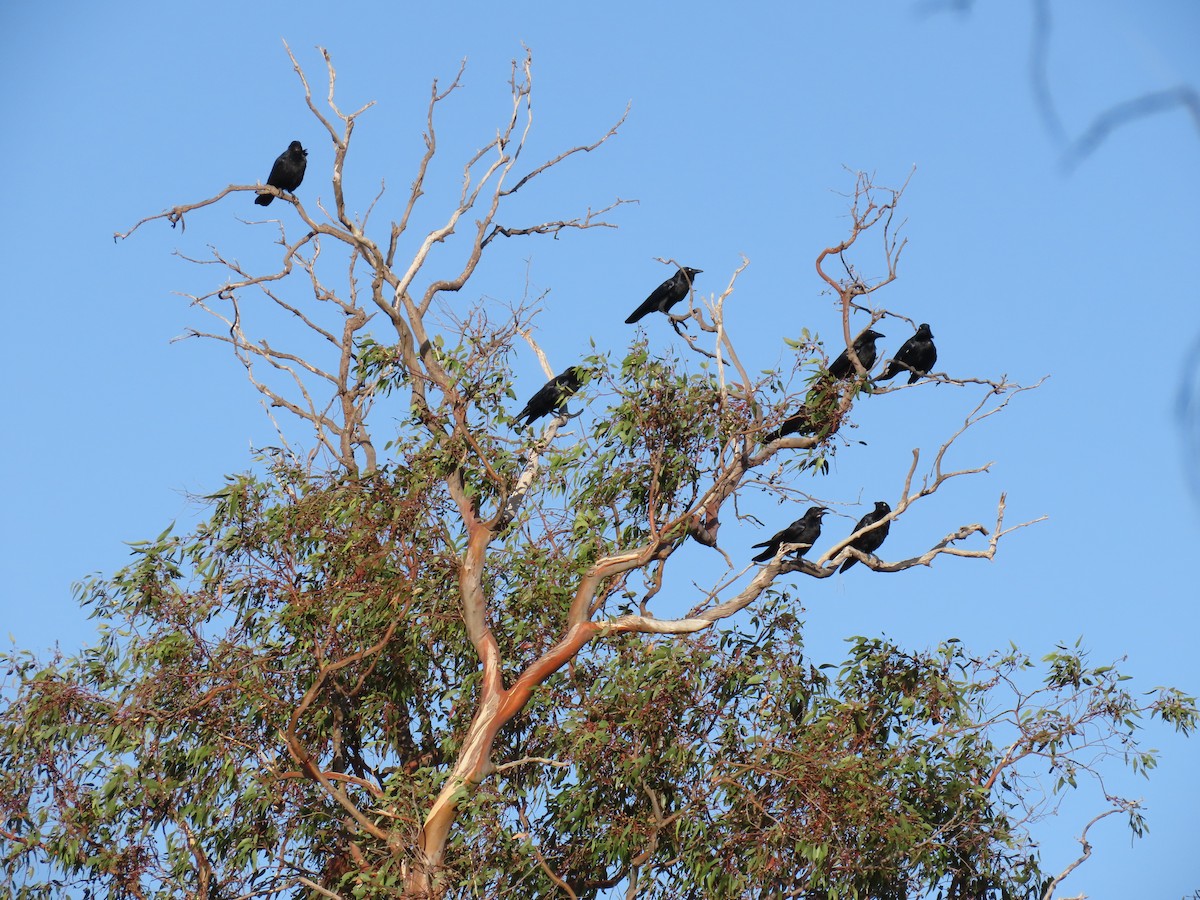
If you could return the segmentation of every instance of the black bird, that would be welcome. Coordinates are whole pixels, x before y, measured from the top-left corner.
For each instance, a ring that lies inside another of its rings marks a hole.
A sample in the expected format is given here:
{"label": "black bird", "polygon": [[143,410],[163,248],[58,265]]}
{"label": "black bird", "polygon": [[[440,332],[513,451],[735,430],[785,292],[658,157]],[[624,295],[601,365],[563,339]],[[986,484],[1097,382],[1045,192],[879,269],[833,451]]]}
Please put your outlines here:
{"label": "black bird", "polygon": [[776,428],[763,434],[761,440],[763,444],[768,444],[781,438],[796,434],[817,436],[822,439],[837,433],[846,410],[842,408],[840,392],[827,380],[818,379],[814,386],[807,392],[804,402],[797,411],[787,418]]}
{"label": "black bird", "polygon": [[[861,535],[848,545],[865,553],[872,554],[881,546],[888,534],[890,527],[890,520],[881,526]],[[877,501],[873,510],[862,517],[854,528],[854,533],[881,520],[891,512],[891,508],[886,502]],[[849,557],[842,565],[838,571],[844,572],[858,561],[855,557]]]}
{"label": "black bird", "polygon": [[[287,149],[274,162],[266,184],[291,193],[301,185],[305,173],[307,152],[298,141],[292,141]],[[266,206],[272,202],[275,195],[268,193],[259,193],[254,201],[257,205]]]}
{"label": "black bird", "polygon": [[827,437],[836,433],[840,425],[844,411],[840,408],[838,392],[828,390],[828,384],[810,390],[803,405],[776,428],[763,434],[761,441],[766,444],[794,434]]}
{"label": "black bird", "polygon": [[[854,340],[853,344],[854,350],[864,369],[869,371],[873,366],[877,357],[875,341],[885,335],[868,328],[858,335]],[[843,350],[830,366],[828,370],[831,376],[838,380],[848,379],[855,374],[855,369],[849,357],[847,350]]]}
{"label": "black bird", "polygon": [[795,434],[812,435],[818,433],[818,427],[811,410],[806,404],[796,413],[784,420],[779,427],[763,434],[761,440],[763,444],[768,444],[781,438]]}
{"label": "black bird", "polygon": [[536,420],[554,410],[560,412],[564,411],[567,402],[579,389],[587,376],[587,370],[581,366],[571,366],[562,373],[549,381],[535,393],[513,420],[514,424],[520,424],[521,418],[526,418],[525,425],[530,425]]}
{"label": "black bird", "polygon": [[765,547],[764,551],[752,559],[756,562],[765,562],[773,558],[782,544],[804,544],[809,545],[793,551],[797,556],[803,556],[811,547],[819,537],[821,532],[821,517],[829,510],[822,506],[813,506],[808,509],[803,516],[765,542],[753,545],[754,548]]}
{"label": "black bird", "polygon": [[687,296],[695,276],[704,270],[687,267],[681,267],[675,274],[658,286],[636,310],[625,320],[627,324],[633,324],[651,312],[660,311],[668,315],[671,307]]}
{"label": "black bird", "polygon": [[884,371],[876,380],[881,381],[889,380],[905,371],[909,374],[908,384],[912,384],[932,369],[937,359],[937,351],[932,339],[933,335],[928,324],[922,323],[914,335],[904,342],[894,357],[888,361]]}

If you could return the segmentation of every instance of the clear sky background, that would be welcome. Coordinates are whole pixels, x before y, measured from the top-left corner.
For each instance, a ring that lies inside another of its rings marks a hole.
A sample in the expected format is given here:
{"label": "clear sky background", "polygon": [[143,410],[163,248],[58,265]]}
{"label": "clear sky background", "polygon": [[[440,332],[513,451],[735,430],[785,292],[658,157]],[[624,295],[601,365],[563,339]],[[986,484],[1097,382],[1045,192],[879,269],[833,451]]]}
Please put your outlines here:
{"label": "clear sky background", "polygon": [[[1014,643],[1036,657],[1081,637],[1098,664],[1125,656],[1137,691],[1165,683],[1199,691],[1195,566],[1200,511],[1174,406],[1200,326],[1195,270],[1200,260],[1200,131],[1180,109],[1121,127],[1069,173],[1036,105],[1029,76],[1033,15],[1029,4],[979,0],[969,13],[924,14],[919,3],[570,4],[218,3],[50,4],[12,1],[0,7],[5,237],[0,243],[8,337],[2,358],[7,414],[0,460],[6,511],[0,543],[0,638],[26,648],[76,650],[94,635],[70,593],[76,579],[122,566],[131,542],[191,516],[186,494],[211,492],[275,438],[241,369],[219,346],[169,340],[202,320],[174,292],[213,288],[220,274],[182,263],[171,250],[202,256],[210,242],[236,257],[259,258],[263,236],[236,221],[255,217],[247,194],[190,217],[186,233],[156,223],[121,245],[111,237],[147,214],[266,177],[272,159],[294,138],[311,148],[303,198],[330,197],[331,144],[307,111],[280,39],[287,39],[323,97],[322,45],[333,54],[343,109],[379,101],[360,121],[346,180],[352,208],[363,210],[385,176],[396,205],[413,177],[431,78],[450,80],[466,56],[465,89],[443,110],[436,186],[457,192],[460,162],[492,135],[506,113],[508,64],[527,44],[535,56],[535,124],[528,163],[598,137],[633,103],[619,137],[531,190],[522,208],[540,220],[636,197],[612,217],[620,229],[502,243],[467,292],[508,300],[549,289],[539,335],[557,371],[588,351],[588,339],[619,352],[635,332],[622,320],[667,273],[654,256],[702,268],[698,289],[720,290],[745,254],[751,262],[727,308],[731,332],[751,369],[786,360],[782,339],[807,327],[838,341],[838,314],[812,268],[816,253],[846,236],[847,166],[897,187],[917,167],[903,202],[909,240],[898,281],[874,299],[934,328],[943,369],[958,376],[1052,377],[965,440],[950,462],[964,466],[995,460],[991,474],[955,485],[893,528],[884,557],[914,556],[961,523],[992,523],[998,493],[1008,491],[1010,524],[1046,514],[1049,521],[1006,538],[994,563],[939,558],[935,568],[882,577],[861,568],[820,583],[799,582],[814,662],[840,658],[845,636],[885,634],[916,649],[956,636],[979,654]],[[1067,137],[1079,135],[1103,110],[1144,92],[1200,83],[1200,6],[1190,2],[1053,1],[1047,81]],[[1095,855],[1062,886],[1065,896],[1173,900],[1200,888],[1194,842],[1200,815],[1199,745],[1155,726],[1145,739],[1164,753],[1152,780],[1113,779],[1109,790],[1145,799],[1151,832],[1134,844],[1117,816],[1091,831]],[[913,446],[932,453],[975,402],[962,389],[929,386],[859,403],[857,440],[817,489],[848,506],[825,526],[827,537],[844,534],[874,499],[897,500]],[[1047,870],[1058,871],[1078,854],[1074,836],[1103,806],[1093,791],[1038,828]],[[797,513],[760,503],[766,530],[727,522],[720,543],[737,558]],[[894,319],[882,325],[884,351],[897,349],[908,330]],[[530,393],[544,380],[528,353],[517,370]],[[674,340],[663,320],[646,321],[654,342]],[[684,585],[670,601],[686,608],[695,598]],[[431,189],[429,214],[445,210]]]}

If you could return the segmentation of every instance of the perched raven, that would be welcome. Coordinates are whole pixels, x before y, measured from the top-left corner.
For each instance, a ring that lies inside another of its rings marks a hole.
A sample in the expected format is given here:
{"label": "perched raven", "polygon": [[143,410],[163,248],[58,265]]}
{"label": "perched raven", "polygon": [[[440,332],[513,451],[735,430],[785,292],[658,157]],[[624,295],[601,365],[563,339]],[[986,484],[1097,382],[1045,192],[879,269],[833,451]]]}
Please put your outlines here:
{"label": "perched raven", "polygon": [[[854,350],[864,369],[868,371],[873,367],[877,357],[875,341],[885,335],[868,328],[858,335],[854,340],[853,344]],[[829,367],[828,371],[833,378],[840,380],[851,378],[856,371],[849,357],[847,349],[843,351]]]}
{"label": "perched raven", "polygon": [[[292,141],[287,149],[275,160],[266,184],[293,193],[301,184],[305,173],[307,152],[298,141]],[[275,195],[268,193],[259,193],[254,202],[258,205],[269,206]]]}
{"label": "perched raven", "polygon": [[805,405],[796,413],[784,420],[779,427],[763,434],[761,440],[763,444],[768,444],[781,438],[795,434],[808,435],[815,435],[818,431],[818,426],[809,407]]}
{"label": "perched raven", "polygon": [[933,335],[928,324],[922,323],[914,335],[904,342],[894,357],[888,361],[884,371],[876,380],[881,381],[889,380],[906,371],[909,375],[908,384],[914,383],[922,376],[927,374],[937,361],[937,351],[932,339]]}
{"label": "perched raven", "polygon": [[822,506],[813,506],[808,509],[803,516],[765,542],[753,545],[754,548],[765,547],[764,551],[752,559],[756,562],[765,562],[773,558],[782,544],[802,544],[809,545],[793,551],[797,556],[803,556],[811,547],[819,537],[821,532],[821,517],[829,510]]}
{"label": "perched raven", "polygon": [[[865,553],[872,554],[881,546],[888,534],[891,522],[889,521],[878,527],[857,537],[848,545]],[[869,512],[859,520],[852,533],[856,532],[883,519],[892,511],[887,502],[877,501],[873,510]],[[858,561],[855,557],[849,557],[842,565],[838,571],[844,572]]]}
{"label": "perched raven", "polygon": [[671,307],[687,296],[695,276],[704,270],[687,267],[681,267],[674,275],[658,286],[636,310],[625,320],[627,324],[633,324],[651,312],[660,311],[668,315]]}
{"label": "perched raven", "polygon": [[549,381],[535,393],[513,420],[514,424],[520,424],[521,418],[526,418],[525,425],[530,425],[536,420],[552,411],[564,412],[567,401],[579,390],[587,375],[587,370],[581,366],[571,366],[562,373]]}
{"label": "perched raven", "polygon": [[840,406],[838,392],[828,390],[828,385],[818,385],[818,389],[810,390],[803,404],[795,413],[788,417],[776,428],[763,434],[761,440],[763,444],[768,444],[778,439],[792,435],[807,435],[827,437],[837,432],[844,412]]}

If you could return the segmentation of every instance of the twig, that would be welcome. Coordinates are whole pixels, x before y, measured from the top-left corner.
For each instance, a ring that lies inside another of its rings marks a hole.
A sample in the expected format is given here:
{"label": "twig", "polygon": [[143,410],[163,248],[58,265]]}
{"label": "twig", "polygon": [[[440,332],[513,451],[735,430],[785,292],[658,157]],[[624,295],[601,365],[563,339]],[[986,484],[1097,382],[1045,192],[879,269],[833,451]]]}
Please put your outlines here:
{"label": "twig", "polygon": [[[1052,900],[1054,891],[1060,883],[1064,880],[1078,867],[1090,858],[1092,851],[1092,846],[1087,840],[1087,834],[1091,827],[1101,820],[1116,813],[1136,808],[1138,804],[1127,801],[1120,801],[1119,805],[1098,815],[1088,822],[1078,839],[1082,848],[1082,854],[1065,868],[1061,873],[1051,879],[1043,894],[1042,900]],[[1062,898],[1062,900],[1077,900],[1086,896],[1081,894],[1076,898]]]}

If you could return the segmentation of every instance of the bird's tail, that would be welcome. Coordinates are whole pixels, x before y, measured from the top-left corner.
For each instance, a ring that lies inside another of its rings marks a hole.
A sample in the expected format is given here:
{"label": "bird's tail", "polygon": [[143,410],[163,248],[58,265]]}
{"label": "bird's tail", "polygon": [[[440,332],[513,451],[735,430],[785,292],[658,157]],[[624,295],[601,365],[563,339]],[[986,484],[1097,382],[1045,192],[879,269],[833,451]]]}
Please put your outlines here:
{"label": "bird's tail", "polygon": [[274,200],[274,195],[267,193],[257,194],[254,202],[258,205],[263,206],[268,206]]}
{"label": "bird's tail", "polygon": [[857,558],[851,557],[846,560],[839,569],[839,573],[844,572],[853,565],[858,562]]}

